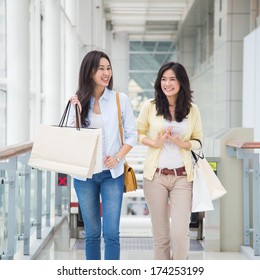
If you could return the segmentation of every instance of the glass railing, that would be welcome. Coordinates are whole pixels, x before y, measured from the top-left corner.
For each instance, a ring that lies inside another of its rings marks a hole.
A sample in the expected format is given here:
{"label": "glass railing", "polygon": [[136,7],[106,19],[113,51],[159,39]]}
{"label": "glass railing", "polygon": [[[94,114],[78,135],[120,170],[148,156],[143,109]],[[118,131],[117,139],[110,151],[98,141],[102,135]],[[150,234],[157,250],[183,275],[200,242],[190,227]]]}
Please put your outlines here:
{"label": "glass railing", "polygon": [[53,227],[64,217],[68,216],[70,196],[70,181],[69,179],[66,186],[58,186],[58,174],[50,171],[43,171],[31,168],[27,164],[33,143],[26,143],[20,145],[10,146],[0,149],[0,259],[18,259],[22,256],[27,256],[32,259],[37,250],[37,245],[40,246],[40,242],[35,242],[43,239],[43,233],[53,234]]}

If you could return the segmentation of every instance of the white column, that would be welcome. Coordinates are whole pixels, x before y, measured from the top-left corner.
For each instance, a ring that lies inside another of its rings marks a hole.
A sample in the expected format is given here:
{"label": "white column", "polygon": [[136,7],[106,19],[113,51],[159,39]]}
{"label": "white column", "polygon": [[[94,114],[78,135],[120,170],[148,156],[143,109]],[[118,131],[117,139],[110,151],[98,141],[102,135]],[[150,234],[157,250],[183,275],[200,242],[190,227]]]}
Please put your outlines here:
{"label": "white column", "polygon": [[78,21],[77,31],[82,41],[83,46],[80,50],[79,56],[80,62],[87,53],[95,48],[94,45],[93,36],[94,31],[95,33],[95,28],[93,24],[93,17],[96,16],[92,13],[93,9],[93,1],[91,0],[87,1],[83,0],[79,0]]}
{"label": "white column", "polygon": [[126,93],[128,92],[129,72],[129,45],[128,34],[125,32],[119,32],[115,33],[112,41],[111,56],[111,61],[112,65],[113,73],[114,88],[119,91],[121,91]]}
{"label": "white column", "polygon": [[78,40],[76,24],[77,14],[77,1],[66,0],[65,3],[66,22],[65,33],[65,89],[66,99],[75,94],[77,89],[78,84],[79,64],[79,44]]}
{"label": "white column", "polygon": [[29,140],[29,0],[8,0],[7,2],[7,145],[15,144],[27,141]]}
{"label": "white column", "polygon": [[59,109],[60,109],[60,89],[61,69],[60,46],[60,11],[59,0],[44,0],[44,27],[43,38],[44,42],[43,51],[43,91],[44,95],[43,108],[43,123],[50,124],[57,124],[60,118],[61,113]]}
{"label": "white column", "polygon": [[189,77],[190,77],[193,75],[194,69],[194,64],[193,60],[194,52],[194,38],[190,36],[183,36],[182,39],[182,46],[180,52],[181,50],[182,57],[181,62],[185,68],[187,72]]}
{"label": "white column", "polygon": [[42,44],[41,21],[41,0],[32,0],[30,6],[30,88],[31,92],[30,109],[30,139],[34,139],[35,134],[37,127],[42,121],[41,103],[42,83]]}
{"label": "white column", "polygon": [[89,1],[82,0],[78,0],[78,21],[77,30],[81,45],[80,48],[80,60],[90,51],[95,49],[100,50],[107,52],[106,43],[106,19],[101,4],[102,0],[87,0]]}

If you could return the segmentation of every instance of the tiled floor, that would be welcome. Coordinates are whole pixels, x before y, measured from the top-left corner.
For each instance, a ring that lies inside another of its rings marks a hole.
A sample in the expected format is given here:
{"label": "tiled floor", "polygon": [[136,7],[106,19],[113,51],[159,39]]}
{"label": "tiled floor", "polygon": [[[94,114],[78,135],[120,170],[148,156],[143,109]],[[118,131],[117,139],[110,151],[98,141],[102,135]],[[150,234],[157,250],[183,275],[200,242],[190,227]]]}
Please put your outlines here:
{"label": "tiled floor", "polygon": [[[55,233],[53,238],[41,252],[37,258],[39,260],[84,260],[85,256],[84,253],[84,249],[83,240],[79,240],[73,239],[69,237],[69,227],[67,221],[65,220]],[[121,260],[153,260],[153,254],[151,246],[151,238],[122,238],[121,243]],[[189,257],[190,260],[245,260],[246,258],[242,253],[238,252],[207,252],[203,251],[203,247],[198,246],[198,241],[194,240],[194,241],[191,245],[191,249]]]}

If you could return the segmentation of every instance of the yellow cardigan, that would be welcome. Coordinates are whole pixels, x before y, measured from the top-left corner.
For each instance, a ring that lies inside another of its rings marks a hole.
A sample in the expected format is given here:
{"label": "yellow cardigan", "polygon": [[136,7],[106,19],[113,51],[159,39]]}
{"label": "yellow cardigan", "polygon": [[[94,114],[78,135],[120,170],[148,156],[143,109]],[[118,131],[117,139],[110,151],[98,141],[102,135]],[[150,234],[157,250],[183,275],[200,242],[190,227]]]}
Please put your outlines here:
{"label": "yellow cardigan", "polygon": [[[152,140],[155,140],[159,132],[163,131],[164,127],[164,120],[163,116],[156,116],[156,112],[157,114],[155,103],[152,102],[153,98],[145,102],[142,107],[139,115],[137,119],[138,139],[141,144],[144,137],[148,137]],[[181,138],[185,141],[190,140],[191,145],[192,145],[190,149],[195,149],[195,150],[200,148],[199,142],[191,139],[199,139],[201,142],[203,137],[201,119],[199,110],[196,104],[192,104],[190,111],[187,117],[187,130],[185,135]],[[162,148],[156,148],[148,147],[148,152],[144,164],[144,178],[151,180],[153,179],[157,166],[161,149]],[[181,148],[180,151],[181,152],[185,168],[187,175],[187,181],[189,182],[193,180],[193,167],[191,154],[190,150]]]}

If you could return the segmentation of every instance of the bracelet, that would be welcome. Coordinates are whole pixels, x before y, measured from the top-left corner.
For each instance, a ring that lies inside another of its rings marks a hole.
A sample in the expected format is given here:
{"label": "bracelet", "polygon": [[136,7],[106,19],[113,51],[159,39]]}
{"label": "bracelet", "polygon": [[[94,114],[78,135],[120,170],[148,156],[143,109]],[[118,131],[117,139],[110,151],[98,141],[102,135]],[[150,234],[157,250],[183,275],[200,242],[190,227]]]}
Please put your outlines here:
{"label": "bracelet", "polygon": [[119,158],[115,156],[115,158],[119,164],[120,160]]}

